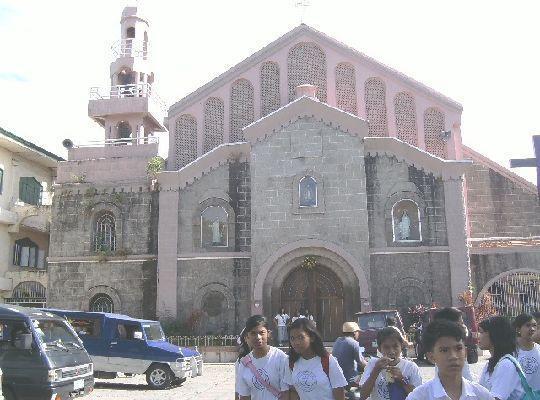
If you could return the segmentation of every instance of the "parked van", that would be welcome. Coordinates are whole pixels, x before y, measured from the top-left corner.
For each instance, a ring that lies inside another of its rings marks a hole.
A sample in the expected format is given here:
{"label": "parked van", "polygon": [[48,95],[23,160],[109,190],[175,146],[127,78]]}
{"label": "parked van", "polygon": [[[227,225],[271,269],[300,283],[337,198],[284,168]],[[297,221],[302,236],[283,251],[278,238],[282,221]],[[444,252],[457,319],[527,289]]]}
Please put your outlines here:
{"label": "parked van", "polygon": [[2,391],[6,400],[21,399],[32,399],[63,400],[85,395],[94,389],[93,364],[81,341],[73,329],[66,321],[51,313],[45,312],[37,309],[1,304],[0,309],[0,367],[2,371]]}
{"label": "parked van", "polygon": [[202,357],[198,351],[176,346],[166,341],[161,325],[158,321],[145,320],[132,318],[124,315],[99,312],[84,312],[51,309],[47,311],[66,318],[74,328],[91,357],[94,364],[95,376],[99,378],[115,378],[117,373],[134,374],[145,374],[147,382],[153,389],[164,389],[177,382],[183,382],[189,377],[202,376],[203,368]]}

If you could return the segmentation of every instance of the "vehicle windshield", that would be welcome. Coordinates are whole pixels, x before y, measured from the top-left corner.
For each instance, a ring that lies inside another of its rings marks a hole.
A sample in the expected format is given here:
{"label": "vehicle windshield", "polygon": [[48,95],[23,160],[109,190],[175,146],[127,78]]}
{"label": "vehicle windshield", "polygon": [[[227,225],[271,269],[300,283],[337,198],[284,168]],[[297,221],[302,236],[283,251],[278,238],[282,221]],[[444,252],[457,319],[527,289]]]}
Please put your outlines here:
{"label": "vehicle windshield", "polygon": [[359,315],[358,320],[359,326],[361,330],[376,329],[374,330],[382,329],[386,327],[386,318],[389,317],[395,318],[395,313],[371,313],[367,314]]}
{"label": "vehicle windshield", "polygon": [[143,324],[143,327],[147,340],[154,341],[165,341],[164,333],[163,332],[160,324],[158,323],[154,323],[156,324]]}
{"label": "vehicle windshield", "polygon": [[61,347],[64,345],[74,345],[79,348],[80,344],[78,338],[71,332],[63,321],[43,319],[33,319],[32,322],[35,330],[41,343],[43,343],[47,349],[47,347]]}

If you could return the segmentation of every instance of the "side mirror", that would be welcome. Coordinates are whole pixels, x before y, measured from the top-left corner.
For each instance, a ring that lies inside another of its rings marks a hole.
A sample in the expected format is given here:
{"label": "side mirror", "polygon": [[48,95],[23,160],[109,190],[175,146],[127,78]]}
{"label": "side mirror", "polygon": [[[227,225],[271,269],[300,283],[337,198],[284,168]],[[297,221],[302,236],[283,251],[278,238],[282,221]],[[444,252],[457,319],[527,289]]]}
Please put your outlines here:
{"label": "side mirror", "polygon": [[14,340],[14,344],[15,348],[22,350],[30,350],[32,347],[32,334],[21,334]]}
{"label": "side mirror", "polygon": [[141,340],[143,340],[143,333],[140,331],[135,331],[133,334],[134,339]]}

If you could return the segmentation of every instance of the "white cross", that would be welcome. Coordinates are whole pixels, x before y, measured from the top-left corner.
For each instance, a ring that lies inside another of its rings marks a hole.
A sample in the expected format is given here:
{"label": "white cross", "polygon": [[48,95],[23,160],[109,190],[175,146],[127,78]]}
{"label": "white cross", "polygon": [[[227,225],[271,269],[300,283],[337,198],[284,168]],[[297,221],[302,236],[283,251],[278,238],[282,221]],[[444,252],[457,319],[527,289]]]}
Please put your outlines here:
{"label": "white cross", "polygon": [[296,8],[300,8],[301,10],[300,17],[300,21],[302,24],[304,19],[305,13],[307,8],[311,6],[310,0],[295,0],[294,5]]}

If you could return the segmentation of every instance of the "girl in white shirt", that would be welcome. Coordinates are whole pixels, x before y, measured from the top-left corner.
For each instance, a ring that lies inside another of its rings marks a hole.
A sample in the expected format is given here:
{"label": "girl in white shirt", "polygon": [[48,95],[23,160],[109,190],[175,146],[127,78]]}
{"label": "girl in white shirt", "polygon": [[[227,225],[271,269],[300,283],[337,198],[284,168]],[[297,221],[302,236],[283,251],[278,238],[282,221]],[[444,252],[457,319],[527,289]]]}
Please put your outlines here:
{"label": "girl in white shirt", "polygon": [[286,381],[291,387],[291,399],[310,400],[344,400],[344,387],[348,385],[341,368],[335,358],[326,351],[321,336],[317,331],[314,322],[305,318],[301,318],[292,323],[289,329],[290,350],[289,355],[289,367]]}
{"label": "girl in white shirt", "polygon": [[537,330],[537,323],[533,315],[524,313],[516,317],[513,323],[513,326],[516,331],[518,350],[518,360],[525,374],[527,381],[533,390],[540,390],[540,346],[534,342],[534,337]]}
{"label": "girl in white shirt", "polygon": [[288,367],[288,357],[283,351],[269,345],[270,339],[270,333],[269,324],[266,318],[261,315],[253,315],[246,321],[245,332],[245,336],[247,343],[251,350],[248,354],[240,358],[240,362],[236,374],[236,389],[239,396],[240,400],[265,400],[286,399],[288,395],[289,386],[284,380]]}
{"label": "girl in white shirt", "polygon": [[519,400],[523,397],[524,393],[518,373],[515,366],[508,356],[512,357],[516,355],[516,341],[515,332],[510,323],[506,318],[499,316],[495,316],[482,321],[479,325],[479,347],[483,350],[490,350],[491,357],[483,370],[479,383],[487,389],[488,389],[494,398],[500,400]]}

